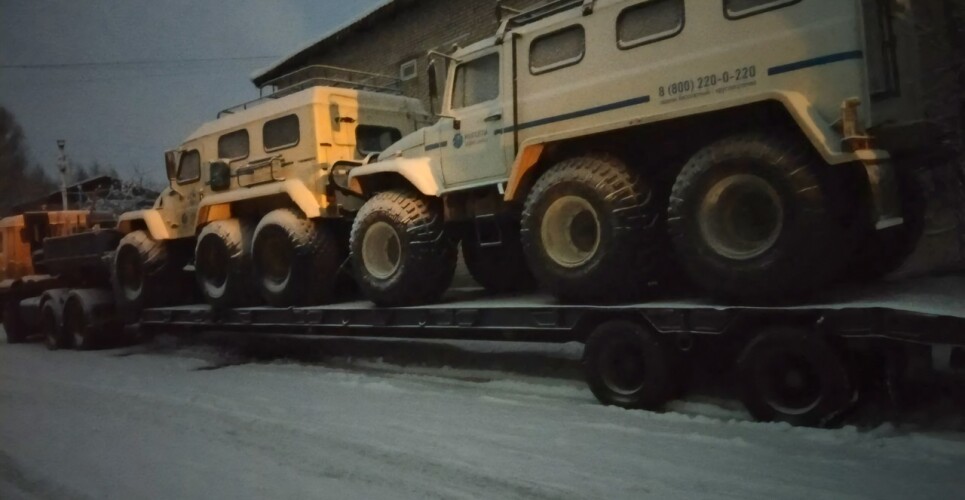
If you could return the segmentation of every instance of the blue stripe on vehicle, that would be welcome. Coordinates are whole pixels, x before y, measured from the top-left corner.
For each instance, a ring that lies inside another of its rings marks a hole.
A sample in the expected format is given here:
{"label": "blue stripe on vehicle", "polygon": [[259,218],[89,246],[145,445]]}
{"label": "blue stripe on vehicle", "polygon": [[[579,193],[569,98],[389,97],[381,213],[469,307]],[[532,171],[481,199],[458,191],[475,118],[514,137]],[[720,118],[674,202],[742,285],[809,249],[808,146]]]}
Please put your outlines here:
{"label": "blue stripe on vehicle", "polygon": [[449,144],[446,140],[441,142],[430,144],[425,146],[425,151],[429,151],[445,147]]}
{"label": "blue stripe on vehicle", "polygon": [[510,126],[496,131],[496,134],[508,133],[517,130],[522,130],[534,127],[600,113],[646,103],[650,102],[650,95],[633,98],[586,109],[581,110],[522,123],[514,127]]}
{"label": "blue stripe on vehicle", "polygon": [[860,59],[864,57],[862,51],[858,50],[832,54],[769,68],[768,75],[771,76],[795,71],[808,68],[824,65],[847,60]]}

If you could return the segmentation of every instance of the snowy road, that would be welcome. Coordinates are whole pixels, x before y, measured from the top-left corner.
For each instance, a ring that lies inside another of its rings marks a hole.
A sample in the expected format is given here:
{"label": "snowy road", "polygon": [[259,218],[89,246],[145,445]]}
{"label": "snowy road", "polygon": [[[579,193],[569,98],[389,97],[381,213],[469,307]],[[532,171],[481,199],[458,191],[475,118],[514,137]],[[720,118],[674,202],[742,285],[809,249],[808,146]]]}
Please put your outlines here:
{"label": "snowy road", "polygon": [[139,347],[101,352],[49,352],[36,345],[0,345],[0,498],[260,498],[398,499],[413,498],[635,498],[809,498],[961,498],[965,491],[965,434],[911,434],[887,426],[867,432],[849,428],[827,431],[748,422],[740,411],[695,403],[679,404],[678,411],[659,414],[600,407],[579,381],[483,371],[402,368],[374,362],[304,364],[284,362],[217,365],[217,356],[200,348],[163,350]]}

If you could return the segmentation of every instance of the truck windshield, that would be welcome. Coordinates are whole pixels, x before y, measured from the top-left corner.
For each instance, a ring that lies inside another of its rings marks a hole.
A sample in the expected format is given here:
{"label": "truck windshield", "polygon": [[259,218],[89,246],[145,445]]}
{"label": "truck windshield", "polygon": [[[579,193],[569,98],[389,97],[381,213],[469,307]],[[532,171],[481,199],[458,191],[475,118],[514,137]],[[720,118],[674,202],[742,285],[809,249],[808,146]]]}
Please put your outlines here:
{"label": "truck windshield", "polygon": [[494,99],[499,96],[499,59],[498,54],[494,53],[459,65],[456,70],[453,91],[452,108],[457,109],[470,106]]}

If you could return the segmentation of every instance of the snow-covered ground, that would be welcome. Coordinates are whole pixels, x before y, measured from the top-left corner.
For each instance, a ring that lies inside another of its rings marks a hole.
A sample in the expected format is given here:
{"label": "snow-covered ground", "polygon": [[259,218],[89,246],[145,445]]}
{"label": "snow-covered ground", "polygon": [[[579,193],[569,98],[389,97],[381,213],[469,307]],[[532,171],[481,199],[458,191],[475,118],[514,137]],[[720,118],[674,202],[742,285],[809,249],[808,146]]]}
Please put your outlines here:
{"label": "snow-covered ground", "polygon": [[[456,349],[428,344],[420,348],[426,356],[449,356],[459,368],[416,366],[391,356],[348,359],[361,344],[327,344],[336,355],[305,363],[272,359],[256,363],[218,342],[188,347],[163,339],[150,345],[98,352],[48,352],[40,345],[0,345],[0,498],[316,498],[341,499],[470,498],[658,498],[662,499],[727,498],[751,499],[798,498],[961,498],[965,492],[965,434],[895,428],[817,430],[751,422],[737,405],[696,400],[676,404],[662,414],[602,407],[573,374],[574,346],[552,347],[540,355],[556,367],[553,377],[527,375],[525,347],[508,347],[498,355],[477,352],[498,349],[485,344]],[[487,358],[509,369],[486,371]],[[318,347],[308,342],[294,349],[304,351]],[[464,358],[482,360],[477,364],[459,362]]]}

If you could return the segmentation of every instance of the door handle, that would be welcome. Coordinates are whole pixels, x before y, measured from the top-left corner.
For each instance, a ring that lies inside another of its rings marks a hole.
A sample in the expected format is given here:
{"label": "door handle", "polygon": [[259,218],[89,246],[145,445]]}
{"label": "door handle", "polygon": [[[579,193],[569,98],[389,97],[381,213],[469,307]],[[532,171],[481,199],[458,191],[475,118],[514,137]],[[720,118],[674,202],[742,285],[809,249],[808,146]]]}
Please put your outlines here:
{"label": "door handle", "polygon": [[499,113],[495,113],[486,117],[484,121],[489,122],[497,121],[502,119],[502,114],[500,111]]}

